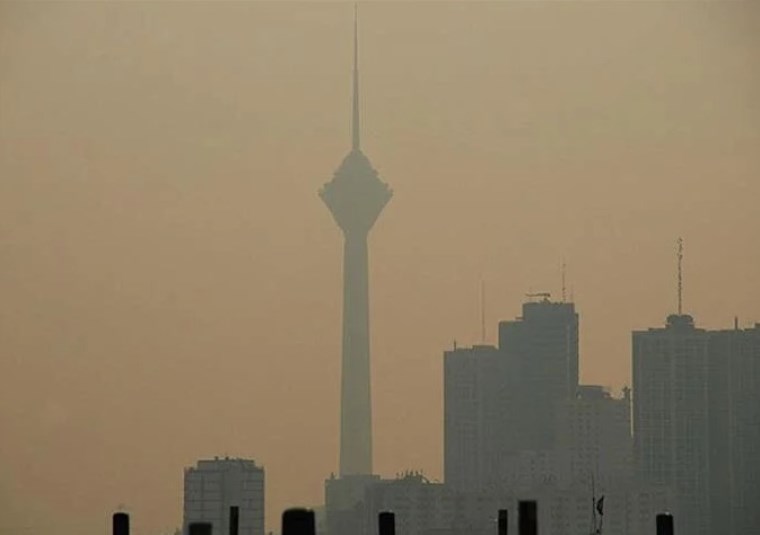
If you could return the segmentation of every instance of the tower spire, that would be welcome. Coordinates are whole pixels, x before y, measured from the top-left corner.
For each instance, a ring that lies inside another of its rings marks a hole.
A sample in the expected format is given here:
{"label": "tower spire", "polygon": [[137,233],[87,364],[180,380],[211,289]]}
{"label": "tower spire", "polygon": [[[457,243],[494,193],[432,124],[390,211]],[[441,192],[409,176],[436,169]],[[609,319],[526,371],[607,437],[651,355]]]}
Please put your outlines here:
{"label": "tower spire", "polygon": [[359,83],[358,60],[358,5],[354,3],[354,54],[353,77],[353,95],[352,118],[352,150],[360,150],[360,125],[359,102]]}

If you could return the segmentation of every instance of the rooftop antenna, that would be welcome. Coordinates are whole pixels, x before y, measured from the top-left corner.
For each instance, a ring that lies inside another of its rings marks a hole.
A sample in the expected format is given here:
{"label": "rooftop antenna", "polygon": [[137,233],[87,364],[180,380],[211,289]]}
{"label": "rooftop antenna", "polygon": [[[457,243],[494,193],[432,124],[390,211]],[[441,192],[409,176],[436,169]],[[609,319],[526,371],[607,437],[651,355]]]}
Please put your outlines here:
{"label": "rooftop antenna", "polygon": [[683,286],[682,266],[683,256],[683,240],[680,236],[677,241],[677,257],[678,275],[677,273],[678,292],[677,296],[678,300],[678,316],[682,315],[682,308]]}
{"label": "rooftop antenna", "polygon": [[566,264],[563,258],[561,266],[561,285],[562,283],[561,292],[561,297],[562,303],[566,303]]}
{"label": "rooftop antenna", "polygon": [[481,334],[481,343],[485,345],[486,339],[486,334],[485,311],[485,283],[483,279],[481,279],[480,290],[480,298]]}

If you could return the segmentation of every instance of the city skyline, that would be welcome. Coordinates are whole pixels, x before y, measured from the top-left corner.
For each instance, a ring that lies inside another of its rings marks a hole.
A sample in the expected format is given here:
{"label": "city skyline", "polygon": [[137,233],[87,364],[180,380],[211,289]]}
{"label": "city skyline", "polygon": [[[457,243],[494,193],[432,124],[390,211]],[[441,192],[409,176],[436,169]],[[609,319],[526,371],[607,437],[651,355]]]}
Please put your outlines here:
{"label": "city skyline", "polygon": [[[268,468],[268,529],[287,503],[318,504],[324,476],[337,469],[341,302],[339,250],[333,222],[313,195],[345,148],[348,124],[351,6],[31,5],[0,4],[0,159],[4,295],[1,313],[0,456],[13,460],[0,487],[0,531],[31,517],[42,532],[57,519],[67,534],[97,532],[107,510],[124,501],[156,530],[178,516],[179,470],[196,459],[226,453],[256,458]],[[441,353],[454,339],[463,345],[482,342],[478,283],[487,281],[486,343],[495,343],[497,321],[515,316],[526,292],[559,291],[561,258],[567,262],[567,286],[585,319],[580,344],[580,382],[620,387],[630,383],[630,331],[657,325],[675,308],[674,239],[683,235],[687,246],[685,308],[702,327],[719,328],[758,322],[757,250],[751,246],[757,221],[758,121],[756,102],[758,9],[750,6],[399,5],[368,5],[363,15],[364,138],[382,177],[392,177],[396,198],[371,244],[373,251],[372,337],[376,472],[386,474],[417,467],[434,478],[442,474]],[[83,481],[63,497],[56,490],[61,481]],[[152,446],[144,453],[133,437],[146,437]]]}

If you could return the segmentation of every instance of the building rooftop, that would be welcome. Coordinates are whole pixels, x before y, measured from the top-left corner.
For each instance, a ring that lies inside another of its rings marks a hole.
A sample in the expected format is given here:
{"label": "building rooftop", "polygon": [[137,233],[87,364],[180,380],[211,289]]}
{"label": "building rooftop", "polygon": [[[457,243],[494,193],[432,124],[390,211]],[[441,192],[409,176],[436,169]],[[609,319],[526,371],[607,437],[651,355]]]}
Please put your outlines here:
{"label": "building rooftop", "polygon": [[195,467],[187,467],[184,471],[217,471],[221,469],[232,469],[236,468],[253,469],[262,469],[262,467],[258,466],[254,460],[241,458],[221,457],[216,456],[212,459],[204,459],[198,460]]}

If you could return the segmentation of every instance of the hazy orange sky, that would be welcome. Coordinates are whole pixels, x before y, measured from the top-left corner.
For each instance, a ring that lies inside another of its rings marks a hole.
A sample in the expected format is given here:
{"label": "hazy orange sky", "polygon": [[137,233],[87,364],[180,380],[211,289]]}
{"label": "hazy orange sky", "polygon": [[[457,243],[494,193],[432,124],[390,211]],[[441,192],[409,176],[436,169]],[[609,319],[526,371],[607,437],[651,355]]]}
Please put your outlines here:
{"label": "hazy orange sky", "polygon": [[[110,514],[120,503],[133,513],[135,535],[156,535],[181,523],[182,469],[199,458],[225,454],[254,458],[266,467],[268,527],[277,528],[279,511],[290,504],[321,504],[323,479],[337,468],[342,246],[340,232],[317,195],[349,148],[352,6],[344,3],[26,2],[0,2],[0,535],[84,534],[106,534]],[[442,472],[442,350],[480,342],[479,284],[486,281],[487,342],[495,342],[497,320],[516,317],[528,291],[559,292],[561,259],[581,317],[581,380],[619,388],[630,380],[630,330],[660,325],[675,306],[675,240],[685,238],[685,307],[701,326],[715,328],[760,321],[760,212],[760,5],[756,2],[525,2],[513,3],[371,3],[360,6],[363,147],[395,195],[370,236],[375,468],[386,477],[410,467],[439,479]]]}

